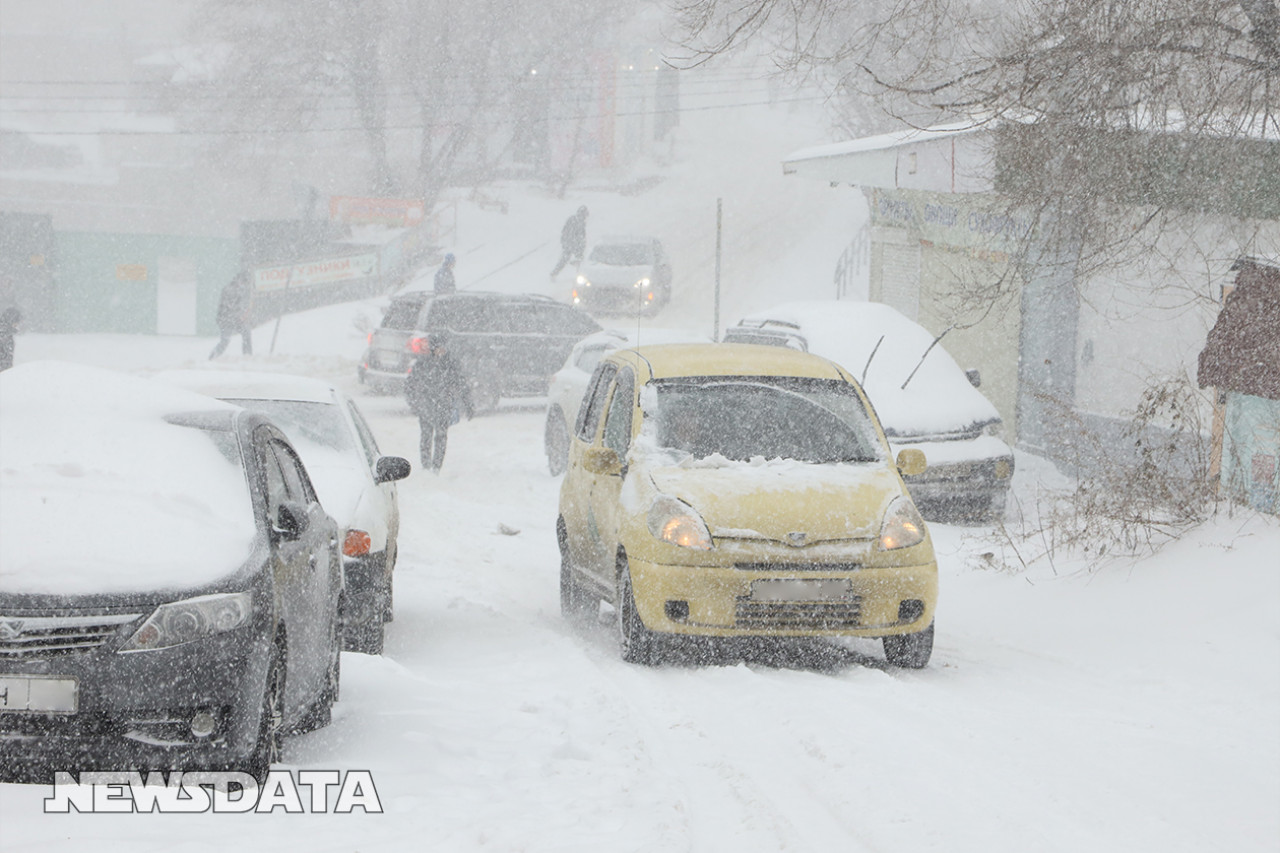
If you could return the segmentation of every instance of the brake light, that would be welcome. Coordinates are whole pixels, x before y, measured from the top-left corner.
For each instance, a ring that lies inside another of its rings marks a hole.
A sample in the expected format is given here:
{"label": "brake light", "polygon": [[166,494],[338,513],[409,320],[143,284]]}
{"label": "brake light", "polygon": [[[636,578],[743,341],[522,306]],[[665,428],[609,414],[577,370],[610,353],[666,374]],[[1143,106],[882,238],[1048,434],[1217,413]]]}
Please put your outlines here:
{"label": "brake light", "polygon": [[370,330],[367,337],[367,345],[371,347],[373,341],[374,333]]}
{"label": "brake light", "polygon": [[363,555],[369,553],[371,546],[371,537],[367,532],[356,529],[352,529],[347,532],[343,545],[343,555],[350,557],[354,557]]}
{"label": "brake light", "polygon": [[409,342],[409,349],[415,354],[420,354],[427,350],[428,344],[427,338],[421,337],[414,337]]}

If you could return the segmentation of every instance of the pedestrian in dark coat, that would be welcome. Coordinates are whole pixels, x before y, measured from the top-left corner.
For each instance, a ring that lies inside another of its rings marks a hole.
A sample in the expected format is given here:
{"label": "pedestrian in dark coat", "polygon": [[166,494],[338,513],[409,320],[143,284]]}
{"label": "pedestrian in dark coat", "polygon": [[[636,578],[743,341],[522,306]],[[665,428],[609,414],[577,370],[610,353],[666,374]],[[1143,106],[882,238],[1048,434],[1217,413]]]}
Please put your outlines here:
{"label": "pedestrian in dark coat", "polygon": [[21,321],[21,312],[15,307],[9,307],[0,314],[0,372],[13,366],[15,354],[15,335]]}
{"label": "pedestrian in dark coat", "polygon": [[438,294],[450,294],[456,291],[454,268],[456,261],[455,255],[449,253],[444,256],[441,266],[437,271],[434,278],[434,291]]}
{"label": "pedestrian in dark coat", "polygon": [[588,214],[587,206],[580,206],[576,213],[567,219],[563,226],[561,235],[562,253],[559,261],[551,273],[551,277],[555,278],[568,263],[580,264],[585,253],[586,241],[586,222]]}
{"label": "pedestrian in dark coat", "polygon": [[422,466],[438,472],[441,468],[446,450],[448,427],[461,415],[471,418],[473,414],[469,382],[452,355],[448,352],[447,341],[443,334],[438,333],[428,337],[428,348],[415,359],[405,385],[406,400],[420,421],[420,453]]}
{"label": "pedestrian in dark coat", "polygon": [[242,350],[245,355],[252,355],[252,344],[250,318],[252,307],[252,281],[247,273],[241,272],[226,285],[221,293],[216,317],[220,332],[220,339],[209,357],[211,361],[223,353],[234,335],[239,334],[242,338]]}

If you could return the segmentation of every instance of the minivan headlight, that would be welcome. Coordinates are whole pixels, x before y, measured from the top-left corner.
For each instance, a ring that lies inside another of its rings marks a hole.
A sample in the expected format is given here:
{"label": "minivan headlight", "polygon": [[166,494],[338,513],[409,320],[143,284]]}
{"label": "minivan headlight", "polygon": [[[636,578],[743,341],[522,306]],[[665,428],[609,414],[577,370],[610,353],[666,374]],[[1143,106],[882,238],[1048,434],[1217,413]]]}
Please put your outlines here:
{"label": "minivan headlight", "polygon": [[247,623],[253,611],[251,593],[244,592],[206,595],[160,605],[121,648],[121,652],[148,651],[176,646],[235,629]]}
{"label": "minivan headlight", "polygon": [[878,543],[880,550],[891,550],[913,546],[923,541],[925,537],[925,527],[924,522],[913,502],[906,496],[899,496],[892,501],[886,510],[882,524]]}
{"label": "minivan headlight", "polygon": [[682,547],[701,550],[710,550],[712,546],[709,531],[704,521],[692,507],[682,501],[667,495],[659,495],[654,501],[647,514],[647,521],[650,532],[659,540]]}

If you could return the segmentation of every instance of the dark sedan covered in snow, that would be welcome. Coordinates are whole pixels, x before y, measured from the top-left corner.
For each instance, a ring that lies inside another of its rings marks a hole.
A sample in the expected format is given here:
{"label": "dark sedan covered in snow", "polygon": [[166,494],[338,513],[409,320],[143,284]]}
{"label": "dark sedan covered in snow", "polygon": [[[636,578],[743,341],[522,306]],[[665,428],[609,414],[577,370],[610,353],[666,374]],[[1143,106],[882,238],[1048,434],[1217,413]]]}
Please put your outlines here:
{"label": "dark sedan covered in snow", "polygon": [[57,770],[233,768],[265,777],[284,733],[326,725],[338,691],[342,576],[336,524],[323,510],[297,453],[280,430],[259,414],[164,384],[87,367],[34,361],[0,375],[0,649],[0,766],[6,774],[48,776]]}

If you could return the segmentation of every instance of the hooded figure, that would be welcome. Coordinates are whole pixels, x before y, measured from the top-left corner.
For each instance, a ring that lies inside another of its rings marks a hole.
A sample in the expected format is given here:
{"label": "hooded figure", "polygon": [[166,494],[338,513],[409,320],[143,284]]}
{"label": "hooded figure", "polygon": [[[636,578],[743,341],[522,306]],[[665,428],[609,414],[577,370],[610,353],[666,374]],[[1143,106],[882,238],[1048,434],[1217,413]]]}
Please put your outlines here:
{"label": "hooded figure", "polygon": [[584,255],[586,244],[586,222],[589,211],[585,205],[579,207],[576,213],[567,219],[563,226],[561,235],[562,253],[559,261],[551,273],[552,279],[571,261],[576,264],[580,264]]}
{"label": "hooded figure", "polygon": [[434,291],[438,294],[450,294],[456,291],[455,277],[453,269],[456,263],[456,259],[452,252],[444,255],[442,263],[434,278]]}
{"label": "hooded figure", "polygon": [[21,312],[15,307],[9,307],[0,314],[0,372],[13,367],[15,352],[15,335],[21,320]]}
{"label": "hooded figure", "polygon": [[469,382],[448,350],[445,334],[438,333],[428,336],[428,347],[415,358],[405,385],[406,402],[418,417],[420,424],[420,453],[422,466],[437,471],[441,468],[446,450],[448,427],[463,413],[469,420],[473,414]]}
{"label": "hooded figure", "polygon": [[242,350],[244,355],[252,355],[252,347],[250,319],[252,305],[252,281],[247,273],[241,272],[224,287],[220,298],[216,318],[220,333],[220,340],[209,356],[210,360],[216,358],[224,352],[232,336],[240,334],[242,338]]}

